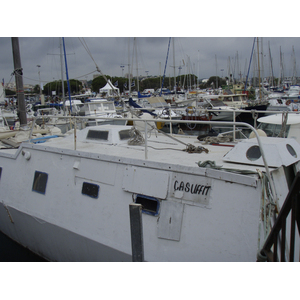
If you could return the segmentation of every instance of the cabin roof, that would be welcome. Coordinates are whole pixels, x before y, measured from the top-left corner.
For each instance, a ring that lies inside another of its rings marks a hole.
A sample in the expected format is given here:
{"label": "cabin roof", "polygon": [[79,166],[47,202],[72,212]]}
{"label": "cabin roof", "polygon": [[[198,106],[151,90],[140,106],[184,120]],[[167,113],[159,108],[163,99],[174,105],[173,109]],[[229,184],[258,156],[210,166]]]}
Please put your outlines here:
{"label": "cabin roof", "polygon": [[[206,145],[197,140],[196,136],[182,136],[172,139],[164,135],[152,133],[147,138],[147,146],[148,156],[147,160],[188,166],[193,167],[197,166],[198,162],[212,161],[218,166],[227,168],[256,170],[258,165],[264,168],[263,158],[254,151],[258,146],[256,138],[244,140],[236,144],[232,143],[213,145]],[[132,158],[145,159],[145,144],[140,145],[128,144],[128,140],[132,139],[129,134],[131,126],[109,125],[100,125],[86,128],[77,132],[77,150],[83,149],[92,152],[103,153],[120,157],[128,157]],[[287,166],[299,160],[300,156],[300,145],[293,139],[267,138],[261,137],[264,151],[269,167],[277,168],[282,165]],[[64,142],[54,139],[51,143],[61,147],[74,147],[73,135],[66,138]],[[208,150],[208,154],[204,151],[201,153],[189,153],[185,151],[187,143],[197,147],[202,147]],[[107,132],[107,139],[102,139],[101,134]]]}
{"label": "cabin roof", "polygon": [[[265,116],[257,119],[258,122],[263,123],[276,124],[281,125],[283,120],[282,114],[272,114],[274,115]],[[300,114],[288,114],[287,125],[298,124],[300,123]]]}
{"label": "cabin roof", "polygon": [[[29,144],[23,143],[18,150],[11,151],[2,149],[0,155],[14,157],[21,151],[23,151],[22,147],[34,149],[42,151],[61,153],[68,155],[99,159],[133,164],[137,163],[143,165],[151,165],[157,168],[163,167],[169,169],[188,170],[193,173],[195,172],[200,173],[206,172],[211,167],[204,164],[211,161],[218,168],[231,169],[239,171],[249,171],[253,172],[251,176],[257,173],[258,166],[261,171],[265,171],[265,169],[262,158],[257,151],[257,139],[255,138],[242,141],[238,143],[214,144],[210,145],[201,143],[196,136],[181,136],[175,135],[173,139],[162,134],[153,132],[149,132],[145,144],[127,143],[133,139],[129,135],[132,126],[108,125],[92,126],[76,131],[76,140],[73,134],[62,138],[51,139],[43,144]],[[299,160],[300,154],[300,146],[294,139],[268,138],[261,137],[264,151],[270,169],[279,167],[283,165],[287,166]],[[186,151],[187,145],[191,145],[196,148],[203,150],[195,153],[190,153]],[[107,131],[107,140],[102,140],[101,138],[104,131]],[[147,144],[147,156],[145,149]]]}

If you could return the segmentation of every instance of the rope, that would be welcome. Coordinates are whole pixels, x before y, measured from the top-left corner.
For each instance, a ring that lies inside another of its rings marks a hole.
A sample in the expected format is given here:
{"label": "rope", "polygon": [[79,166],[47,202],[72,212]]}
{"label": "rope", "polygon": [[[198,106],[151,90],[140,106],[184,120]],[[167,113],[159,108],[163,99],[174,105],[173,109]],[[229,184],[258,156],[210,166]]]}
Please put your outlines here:
{"label": "rope", "polygon": [[200,162],[196,163],[199,167],[205,167],[203,168],[209,167],[213,169],[230,172],[246,175],[257,174],[257,172],[256,171],[246,170],[240,170],[236,169],[224,168],[221,166],[217,166],[215,162],[213,161],[208,160],[203,162],[199,161]]}
{"label": "rope", "polygon": [[200,167],[204,167],[217,168],[221,168],[221,166],[217,166],[215,162],[210,160],[206,160],[208,161],[204,161],[202,164],[200,160],[198,163],[199,168]]}
{"label": "rope", "polygon": [[15,69],[11,75],[11,76],[15,75],[22,76],[23,74],[23,68],[19,68]]}
{"label": "rope", "polygon": [[127,141],[128,145],[141,145],[145,143],[145,141],[143,137],[141,132],[134,127],[132,127],[130,131],[130,133],[131,139]]}
{"label": "rope", "polygon": [[82,40],[79,38],[80,41],[87,52],[95,64],[96,68],[97,71],[102,75],[105,80],[110,86],[112,88],[113,94],[115,91],[114,87],[107,78],[102,72],[99,68],[90,51],[83,37]]}
{"label": "rope", "polygon": [[91,52],[88,47],[83,37],[82,40],[79,38],[78,38],[85,49],[95,64],[97,68],[98,68],[98,67],[91,53]]}
{"label": "rope", "polygon": [[201,146],[199,146],[197,147],[191,144],[187,144],[186,147],[187,148],[183,151],[185,151],[189,153],[201,153],[203,152],[208,153],[209,151],[208,149]]}
{"label": "rope", "polygon": [[233,140],[233,138],[228,136],[219,135],[215,137],[211,136],[205,137],[203,140],[204,144],[219,143],[224,143],[229,142]]}

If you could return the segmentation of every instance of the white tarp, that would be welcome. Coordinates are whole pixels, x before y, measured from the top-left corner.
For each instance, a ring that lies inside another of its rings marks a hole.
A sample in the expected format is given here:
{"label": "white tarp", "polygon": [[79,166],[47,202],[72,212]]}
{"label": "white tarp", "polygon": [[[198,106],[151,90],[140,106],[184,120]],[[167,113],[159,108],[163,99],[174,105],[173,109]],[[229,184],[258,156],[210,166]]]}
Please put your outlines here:
{"label": "white tarp", "polygon": [[107,81],[110,82],[106,84],[103,88],[99,89],[99,92],[100,94],[105,93],[107,96],[120,95],[119,88],[113,86],[113,85],[110,80]]}

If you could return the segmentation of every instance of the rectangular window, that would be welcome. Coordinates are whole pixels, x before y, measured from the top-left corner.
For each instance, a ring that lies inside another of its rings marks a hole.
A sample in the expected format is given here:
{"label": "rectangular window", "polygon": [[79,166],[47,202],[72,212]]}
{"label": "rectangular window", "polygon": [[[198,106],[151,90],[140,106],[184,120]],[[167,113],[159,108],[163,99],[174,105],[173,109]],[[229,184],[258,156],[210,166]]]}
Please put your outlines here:
{"label": "rectangular window", "polygon": [[93,184],[87,182],[83,182],[82,189],[82,194],[86,195],[93,198],[98,198],[99,192],[99,185]]}
{"label": "rectangular window", "polygon": [[129,139],[131,138],[130,134],[130,130],[122,130],[118,132],[120,133],[119,134],[120,140],[124,140]]}
{"label": "rectangular window", "polygon": [[32,190],[33,191],[43,194],[45,194],[46,190],[47,181],[48,177],[48,174],[43,172],[35,171],[34,179],[33,183]]}
{"label": "rectangular window", "polygon": [[106,131],[90,130],[89,130],[87,135],[87,139],[104,140],[108,140],[108,133],[110,132]]}
{"label": "rectangular window", "polygon": [[159,200],[153,197],[151,197],[143,195],[137,195],[135,201],[135,203],[141,204],[142,206],[142,211],[145,213],[156,216],[158,214],[159,210]]}
{"label": "rectangular window", "polygon": [[2,168],[2,167],[0,167],[0,178],[1,180]]}

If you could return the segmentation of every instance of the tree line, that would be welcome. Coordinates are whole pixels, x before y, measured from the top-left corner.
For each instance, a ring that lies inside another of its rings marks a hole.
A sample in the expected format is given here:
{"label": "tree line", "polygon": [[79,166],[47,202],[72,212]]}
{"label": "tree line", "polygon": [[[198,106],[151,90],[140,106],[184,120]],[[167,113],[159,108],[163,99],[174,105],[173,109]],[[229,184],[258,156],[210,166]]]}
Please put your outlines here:
{"label": "tree line", "polygon": [[[226,79],[215,76],[210,77],[206,83],[198,82],[198,77],[192,74],[188,74],[186,75],[181,75],[176,77],[176,85],[177,89],[186,89],[198,87],[201,89],[210,88],[214,88],[226,85]],[[175,84],[174,81],[174,77],[152,77],[148,78],[144,78],[138,82],[136,78],[131,78],[131,91],[142,91],[146,89],[152,89],[156,90],[162,87],[172,90]],[[56,96],[61,97],[62,93],[62,84],[61,80],[55,80],[44,85],[42,93],[47,96]],[[105,75],[107,79],[111,81],[114,86],[118,87],[121,93],[129,89],[128,84],[128,78]],[[88,82],[88,86],[91,88],[92,92],[98,93],[100,89],[106,85],[106,80],[101,75]],[[84,92],[84,87],[81,81],[74,79],[70,79],[69,82],[71,95],[80,94]],[[37,83],[31,93],[40,94],[40,87]],[[64,90],[66,95],[68,92],[68,85],[67,81],[64,81]],[[12,95],[16,93],[6,89],[6,95]]]}
{"label": "tree line", "polygon": [[[217,82],[219,86],[226,85],[226,80],[219,77],[214,76],[210,77],[206,83],[198,82],[197,76],[190,74],[186,75],[176,76],[176,87],[183,89],[193,88],[198,85],[200,89],[201,88],[216,87]],[[152,89],[156,90],[162,87],[172,90],[175,85],[174,81],[174,77],[152,77],[141,80],[138,84],[136,78],[131,78],[131,91],[137,91],[137,86],[139,83],[139,91],[142,91],[146,89]],[[109,79],[114,86],[118,87],[121,93],[129,89],[128,84],[128,78],[120,77],[112,77],[106,74],[106,78]],[[94,78],[91,84],[92,91],[97,93],[100,89],[106,85],[106,82],[103,76],[99,76]]]}

